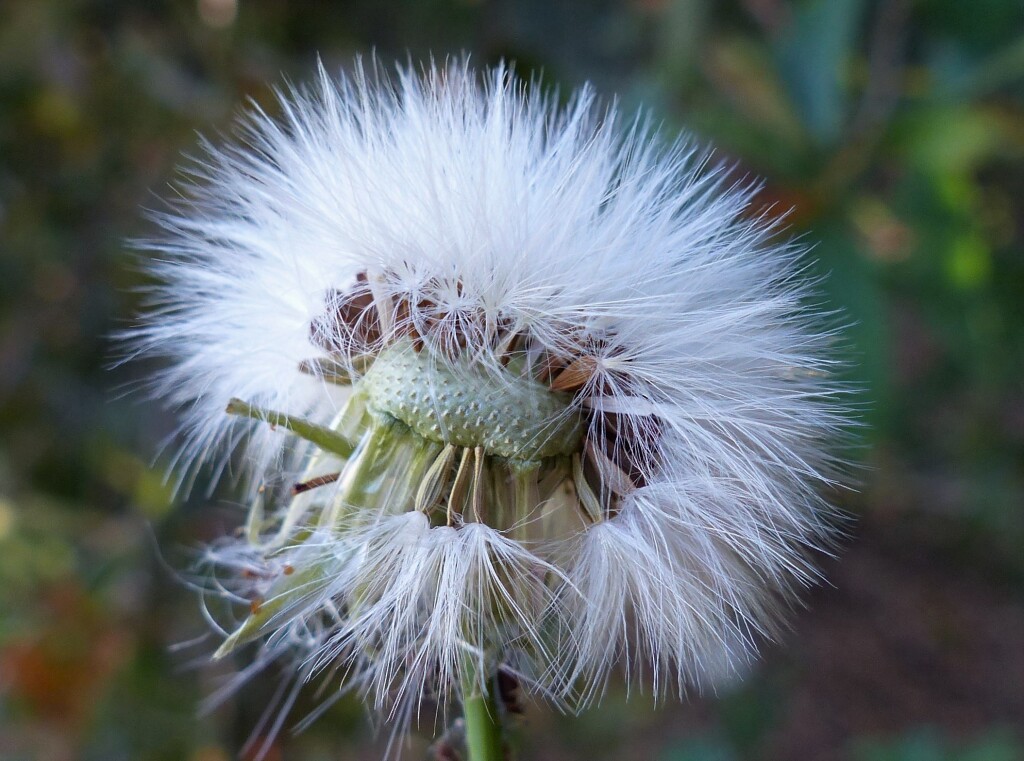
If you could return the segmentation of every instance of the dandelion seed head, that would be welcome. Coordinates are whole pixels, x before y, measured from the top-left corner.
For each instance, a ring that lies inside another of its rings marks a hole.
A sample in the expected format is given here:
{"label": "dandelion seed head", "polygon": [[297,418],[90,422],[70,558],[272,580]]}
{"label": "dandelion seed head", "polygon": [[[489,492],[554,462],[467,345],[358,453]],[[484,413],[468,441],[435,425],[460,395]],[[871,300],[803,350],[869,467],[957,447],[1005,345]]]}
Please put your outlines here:
{"label": "dandelion seed head", "polygon": [[[287,657],[304,680],[319,672],[361,691],[385,715],[409,717],[428,697],[442,702],[458,692],[467,661],[478,674],[507,673],[533,692],[573,708],[598,698],[616,665],[660,694],[710,686],[744,669],[762,640],[776,637],[799,590],[818,579],[813,560],[834,538],[835,513],[818,494],[841,477],[834,446],[849,422],[844,388],[835,378],[834,333],[811,303],[804,248],[780,241],[773,221],[754,210],[755,185],[739,184],[688,139],[669,141],[640,118],[630,121],[583,89],[562,106],[501,68],[481,73],[458,62],[385,75],[376,63],[281,94],[281,116],[251,113],[236,144],[207,148],[173,209],[159,217],[166,235],[151,244],[156,285],[144,323],[130,337],[138,351],[170,358],[152,391],[182,410],[182,472],[242,449],[254,498],[244,537],[216,545],[209,554],[227,593],[249,603],[217,654],[257,641],[261,660]],[[255,491],[283,480],[294,488]]]}

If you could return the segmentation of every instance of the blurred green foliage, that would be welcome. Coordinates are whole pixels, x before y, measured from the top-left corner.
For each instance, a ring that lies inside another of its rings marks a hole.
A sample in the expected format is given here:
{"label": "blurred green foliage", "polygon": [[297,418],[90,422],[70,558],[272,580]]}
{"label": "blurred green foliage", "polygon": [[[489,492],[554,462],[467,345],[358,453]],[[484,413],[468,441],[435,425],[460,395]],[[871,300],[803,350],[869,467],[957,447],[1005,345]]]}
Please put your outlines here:
{"label": "blurred green foliage", "polygon": [[896,741],[880,742],[867,740],[859,743],[855,755],[856,761],[1013,761],[1024,757],[1024,746],[1006,732],[993,732],[971,743],[957,747],[944,740],[932,731],[918,731]]}
{"label": "blurred green foliage", "polygon": [[[195,601],[179,579],[196,547],[240,520],[229,499],[195,495],[177,510],[155,454],[174,427],[171,416],[128,392],[146,377],[146,365],[116,365],[111,333],[131,321],[141,276],[124,240],[149,232],[139,207],[155,205],[182,152],[196,149],[195,131],[227,130],[246,97],[273,109],[272,86],[309,76],[318,54],[332,68],[374,49],[385,59],[470,52],[478,63],[507,58],[567,88],[592,79],[600,91],[651,109],[669,133],[688,128],[735,163],[735,173],[766,178],[761,200],[815,247],[825,298],[850,322],[850,379],[864,388],[863,490],[838,496],[861,519],[834,590],[821,591],[794,635],[751,679],[725,694],[658,711],[614,686],[600,708],[571,721],[532,707],[523,730],[524,758],[660,758],[674,761],[779,758],[915,761],[1024,758],[1024,379],[1024,9],[1019,0],[609,0],[245,1],[7,0],[0,3],[0,759],[220,760],[235,757],[274,691],[273,680],[253,685],[202,719],[195,708],[230,671],[202,666],[213,641],[173,650],[207,630]],[[278,738],[269,759],[379,758],[358,702],[343,702],[306,733]]]}

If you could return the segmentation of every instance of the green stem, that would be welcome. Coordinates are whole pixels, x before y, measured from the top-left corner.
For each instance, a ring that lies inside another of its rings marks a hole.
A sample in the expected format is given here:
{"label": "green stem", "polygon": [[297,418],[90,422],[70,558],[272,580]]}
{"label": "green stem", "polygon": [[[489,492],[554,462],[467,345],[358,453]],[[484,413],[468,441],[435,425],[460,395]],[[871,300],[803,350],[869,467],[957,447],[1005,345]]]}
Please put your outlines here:
{"label": "green stem", "polygon": [[477,667],[472,661],[467,664],[463,680],[463,708],[466,732],[466,744],[468,752],[468,761],[504,761],[505,757],[500,713],[497,703],[489,687],[490,680],[483,682],[476,677]]}

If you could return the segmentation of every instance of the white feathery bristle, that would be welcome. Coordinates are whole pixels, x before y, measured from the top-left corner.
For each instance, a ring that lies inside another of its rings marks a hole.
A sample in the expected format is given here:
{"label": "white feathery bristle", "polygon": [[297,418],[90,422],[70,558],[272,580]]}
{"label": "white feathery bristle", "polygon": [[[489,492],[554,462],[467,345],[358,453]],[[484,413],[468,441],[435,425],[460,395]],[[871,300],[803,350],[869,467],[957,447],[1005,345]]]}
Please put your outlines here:
{"label": "white feathery bristle", "polygon": [[[318,670],[352,657],[370,671],[364,678],[378,709],[401,702],[410,686],[442,688],[458,682],[460,663],[485,659],[482,643],[538,653],[551,660],[538,628],[550,605],[551,593],[545,582],[546,574],[559,571],[526,549],[483,524],[466,524],[460,531],[450,527],[432,528],[424,515],[415,511],[385,518],[376,524],[333,539],[337,546],[344,546],[346,561],[325,590],[332,599],[349,599],[357,591],[363,606],[319,644],[313,664]],[[371,642],[375,651],[369,656],[359,650]]]}
{"label": "white feathery bristle", "polygon": [[[714,685],[745,669],[761,640],[777,633],[801,588],[815,581],[814,556],[832,546],[837,515],[817,494],[840,481],[841,463],[833,453],[851,418],[831,346],[836,334],[813,307],[803,247],[778,241],[773,221],[751,212],[756,186],[735,184],[686,138],[672,142],[580,91],[563,108],[501,67],[481,75],[463,62],[384,74],[376,64],[281,95],[279,118],[255,109],[235,146],[208,147],[174,209],[157,217],[167,234],[154,244],[152,307],[130,339],[137,352],[170,358],[153,392],[183,409],[182,463],[219,463],[243,444],[252,484],[298,478],[294,500],[260,494],[244,538],[212,552],[227,570],[264,564],[242,597],[259,600],[237,640],[262,639],[265,659],[287,652],[305,677],[319,671],[344,674],[379,707],[407,717],[424,697],[457,695],[467,661],[484,677],[498,667],[537,693],[580,706],[600,695],[615,664],[650,682],[655,693]],[[387,386],[418,372],[420,397]],[[223,414],[233,397],[251,405],[250,419]]]}

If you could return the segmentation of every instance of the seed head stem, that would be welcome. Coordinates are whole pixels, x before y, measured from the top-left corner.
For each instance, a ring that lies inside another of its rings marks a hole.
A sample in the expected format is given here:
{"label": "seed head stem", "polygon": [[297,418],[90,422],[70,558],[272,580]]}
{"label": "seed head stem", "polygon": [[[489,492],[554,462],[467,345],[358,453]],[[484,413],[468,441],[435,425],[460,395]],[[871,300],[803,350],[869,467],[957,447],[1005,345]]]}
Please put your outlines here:
{"label": "seed head stem", "polygon": [[464,666],[463,683],[463,708],[466,731],[466,745],[468,753],[468,761],[506,761],[503,736],[501,718],[498,705],[491,688],[492,679],[480,679],[478,673],[479,663],[470,657]]}

